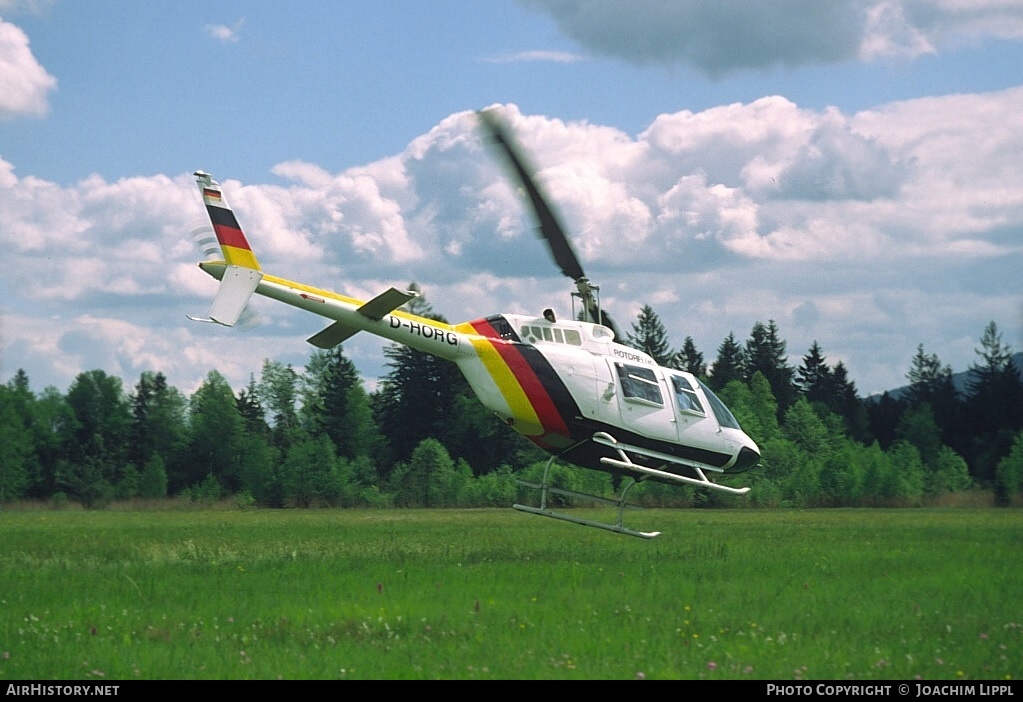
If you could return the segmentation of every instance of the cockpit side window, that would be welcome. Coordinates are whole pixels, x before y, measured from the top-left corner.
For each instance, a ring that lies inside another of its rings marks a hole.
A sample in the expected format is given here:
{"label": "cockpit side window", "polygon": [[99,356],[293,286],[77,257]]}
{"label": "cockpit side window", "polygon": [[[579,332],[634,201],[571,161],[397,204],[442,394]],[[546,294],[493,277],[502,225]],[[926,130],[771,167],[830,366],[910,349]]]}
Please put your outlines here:
{"label": "cockpit side window", "polygon": [[706,415],[706,412],[697,394],[695,389],[688,379],[683,376],[676,375],[672,375],[671,378],[676,397],[676,401],[680,410],[688,413]]}
{"label": "cockpit side window", "polygon": [[634,366],[616,362],[615,365],[622,387],[624,399],[658,405],[664,404],[656,374],[652,369],[638,366]]}
{"label": "cockpit side window", "polygon": [[715,395],[705,383],[699,382],[700,386],[704,393],[719,424],[724,427],[728,427],[742,430],[740,425],[726,405]]}

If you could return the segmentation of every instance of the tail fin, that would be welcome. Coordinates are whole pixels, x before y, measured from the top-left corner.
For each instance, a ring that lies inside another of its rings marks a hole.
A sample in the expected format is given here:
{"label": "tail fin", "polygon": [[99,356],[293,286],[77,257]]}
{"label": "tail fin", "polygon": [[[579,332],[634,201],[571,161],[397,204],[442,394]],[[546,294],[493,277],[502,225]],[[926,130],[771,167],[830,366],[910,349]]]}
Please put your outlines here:
{"label": "tail fin", "polygon": [[219,183],[212,179],[211,175],[200,170],[194,173],[225,261],[230,265],[256,270],[261,270],[258,262],[233,212],[230,208],[224,196]]}
{"label": "tail fin", "polygon": [[207,318],[189,317],[195,321],[214,322],[227,326],[234,326],[241,317],[249,300],[261,281],[263,275],[259,265],[232,211],[228,205],[219,185],[210,175],[202,171],[196,171],[195,175],[226,264],[209,262],[200,263],[200,267],[220,279],[221,283]]}

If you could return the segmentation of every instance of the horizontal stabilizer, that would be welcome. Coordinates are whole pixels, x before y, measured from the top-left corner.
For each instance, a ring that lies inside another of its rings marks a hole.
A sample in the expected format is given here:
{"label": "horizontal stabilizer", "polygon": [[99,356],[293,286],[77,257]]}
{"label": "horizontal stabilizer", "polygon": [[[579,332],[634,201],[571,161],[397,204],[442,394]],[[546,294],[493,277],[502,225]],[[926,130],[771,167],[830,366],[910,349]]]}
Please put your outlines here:
{"label": "horizontal stabilizer", "polygon": [[[386,315],[417,296],[415,292],[398,290],[392,287],[359,307],[356,311],[368,319],[379,322]],[[341,321],[337,321],[306,340],[320,349],[331,349],[349,338],[361,329]]]}
{"label": "horizontal stabilizer", "polygon": [[386,315],[419,295],[415,292],[398,290],[392,287],[361,306],[357,311],[364,316],[375,321],[379,321]]}
{"label": "horizontal stabilizer", "polygon": [[333,323],[316,334],[307,339],[308,343],[322,349],[328,350],[338,345],[359,331],[359,329],[348,325],[339,321]]}
{"label": "horizontal stabilizer", "polygon": [[260,271],[249,268],[231,265],[226,267],[218,290],[209,313],[209,319],[196,321],[211,321],[227,326],[234,326],[245,309],[245,307],[263,276]]}

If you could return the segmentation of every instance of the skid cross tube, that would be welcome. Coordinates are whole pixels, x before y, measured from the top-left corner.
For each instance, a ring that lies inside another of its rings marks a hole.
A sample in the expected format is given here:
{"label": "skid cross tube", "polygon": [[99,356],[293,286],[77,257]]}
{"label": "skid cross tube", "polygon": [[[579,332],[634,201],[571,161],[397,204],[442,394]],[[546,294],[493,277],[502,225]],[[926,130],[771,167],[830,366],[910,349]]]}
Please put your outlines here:
{"label": "skid cross tube", "polygon": [[[548,484],[549,472],[555,458],[553,455],[546,464],[541,484],[518,481],[521,485],[541,491],[540,508],[519,504],[512,505],[515,510],[602,529],[626,535],[649,539],[655,538],[661,532],[643,532],[623,526],[623,512],[626,507],[630,507],[625,501],[628,492],[637,483],[631,477],[618,498],[610,499],[600,496],[555,487]],[[552,510],[547,507],[548,494],[554,494],[588,500],[596,503],[609,505],[617,508],[616,522],[612,524],[575,516]]]}

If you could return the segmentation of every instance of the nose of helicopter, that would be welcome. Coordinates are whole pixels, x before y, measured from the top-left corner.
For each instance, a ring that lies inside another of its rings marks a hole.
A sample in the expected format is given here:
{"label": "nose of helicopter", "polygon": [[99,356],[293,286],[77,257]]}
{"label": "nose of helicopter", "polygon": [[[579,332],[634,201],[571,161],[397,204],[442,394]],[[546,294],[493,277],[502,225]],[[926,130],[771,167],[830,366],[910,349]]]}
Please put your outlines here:
{"label": "nose of helicopter", "polygon": [[727,474],[736,474],[748,471],[758,466],[761,458],[760,454],[755,447],[743,446],[740,450],[735,462],[732,466],[724,471]]}

